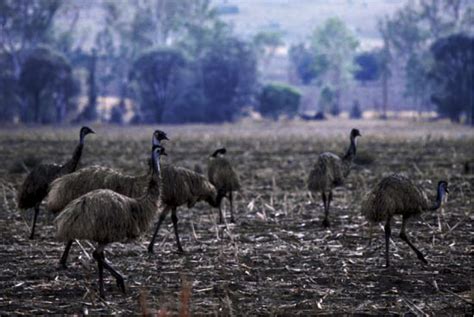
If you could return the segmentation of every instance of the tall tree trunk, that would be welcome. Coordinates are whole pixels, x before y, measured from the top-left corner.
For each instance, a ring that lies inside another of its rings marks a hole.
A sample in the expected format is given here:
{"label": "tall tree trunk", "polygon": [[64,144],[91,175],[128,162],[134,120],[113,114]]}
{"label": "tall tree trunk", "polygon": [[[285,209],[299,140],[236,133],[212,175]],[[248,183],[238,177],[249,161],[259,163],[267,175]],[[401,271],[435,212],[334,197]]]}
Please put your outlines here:
{"label": "tall tree trunk", "polygon": [[88,88],[88,103],[82,115],[83,119],[90,121],[96,120],[97,116],[97,96],[96,73],[96,69],[97,55],[95,49],[94,49],[90,58],[88,65],[88,78],[87,82]]}

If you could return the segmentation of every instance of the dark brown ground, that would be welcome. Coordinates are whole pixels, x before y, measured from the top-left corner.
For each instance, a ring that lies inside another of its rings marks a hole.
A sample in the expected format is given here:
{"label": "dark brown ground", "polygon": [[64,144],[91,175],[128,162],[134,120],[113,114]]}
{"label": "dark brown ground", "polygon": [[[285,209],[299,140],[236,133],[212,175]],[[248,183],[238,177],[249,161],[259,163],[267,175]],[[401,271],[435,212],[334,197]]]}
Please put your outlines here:
{"label": "dark brown ground", "polygon": [[[82,250],[76,243],[70,253],[69,270],[58,270],[57,264],[64,245],[55,241],[52,218],[42,211],[37,228],[37,239],[30,241],[28,236],[32,213],[16,211],[14,196],[26,173],[15,173],[20,160],[35,154],[45,162],[63,162],[74,148],[78,128],[56,129],[0,130],[0,314],[43,314],[50,313],[129,314],[142,312],[138,297],[145,298],[150,312],[161,310],[176,314],[183,301],[178,298],[188,282],[192,296],[189,301],[191,314],[228,315],[308,315],[338,313],[460,315],[472,312],[472,253],[473,221],[472,206],[474,175],[463,173],[463,162],[473,158],[474,130],[442,123],[356,122],[252,124],[213,126],[162,127],[172,139],[167,145],[167,162],[192,168],[197,162],[205,169],[207,156],[218,146],[225,146],[240,176],[243,189],[236,197],[236,224],[216,225],[217,213],[202,202],[192,209],[179,208],[181,238],[186,254],[178,256],[169,218],[160,233],[153,256],[147,255],[146,248],[151,229],[141,240],[127,244],[113,244],[108,249],[107,257],[126,277],[127,295],[120,293],[112,277],[106,274],[106,302],[98,299],[96,265],[89,257],[93,247],[81,240]],[[360,214],[360,199],[380,178],[391,172],[404,172],[425,188],[430,197],[434,196],[435,183],[440,179],[448,180],[451,193],[443,210],[442,231],[438,228],[438,212],[413,219],[408,228],[411,239],[427,257],[430,265],[423,265],[405,243],[398,238],[400,219],[393,225],[392,268],[384,268],[383,228],[375,227],[373,244],[368,248],[367,226]],[[83,158],[84,165],[98,164],[116,167],[131,175],[145,171],[152,127],[119,128],[95,127],[97,134],[88,138]],[[318,154],[328,150],[340,153],[347,147],[349,130],[353,125],[359,127],[363,135],[359,144],[360,164],[356,165],[343,188],[337,188],[330,215],[333,226],[328,230],[321,228],[322,204],[319,196],[312,200],[305,188],[306,177]]]}

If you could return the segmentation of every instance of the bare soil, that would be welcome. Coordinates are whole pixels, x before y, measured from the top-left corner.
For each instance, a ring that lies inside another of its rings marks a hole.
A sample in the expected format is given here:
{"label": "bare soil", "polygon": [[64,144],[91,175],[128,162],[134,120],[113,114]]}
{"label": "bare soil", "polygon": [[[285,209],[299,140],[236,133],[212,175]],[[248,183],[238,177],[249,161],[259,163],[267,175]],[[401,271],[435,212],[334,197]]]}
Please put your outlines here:
{"label": "bare soil", "polygon": [[[71,249],[68,270],[58,270],[58,261],[64,245],[54,240],[53,218],[42,209],[38,220],[36,240],[28,240],[32,211],[18,212],[15,203],[16,190],[25,177],[21,162],[36,157],[43,162],[65,162],[75,145],[79,128],[13,128],[0,130],[0,314],[138,314],[144,311],[177,314],[187,304],[192,315],[307,315],[330,314],[374,314],[457,315],[472,314],[473,292],[473,203],[474,175],[463,173],[463,163],[474,158],[474,133],[472,129],[442,122],[432,123],[369,121],[331,121],[322,123],[292,122],[270,123],[248,123],[214,126],[162,126],[171,139],[166,145],[168,156],[164,162],[192,168],[198,163],[205,171],[207,157],[217,147],[224,146],[241,179],[242,189],[236,196],[236,223],[217,224],[217,211],[203,202],[190,209],[182,206],[178,212],[180,234],[186,254],[178,255],[170,219],[162,228],[152,256],[145,251],[153,230],[146,232],[140,240],[126,244],[114,243],[107,248],[107,258],[126,278],[127,295],[121,294],[112,276],[106,275],[106,302],[98,298],[96,263],[90,259],[93,245],[85,240]],[[429,197],[434,197],[437,180],[445,179],[449,182],[450,192],[448,202],[440,212],[426,213],[411,221],[407,231],[412,241],[425,255],[430,264],[423,265],[408,246],[398,238],[400,218],[394,223],[391,250],[392,267],[384,268],[383,227],[375,227],[372,245],[368,245],[368,227],[360,212],[360,202],[365,193],[383,177],[393,172],[403,172],[426,189]],[[138,174],[146,170],[152,126],[123,128],[94,125],[97,134],[87,137],[82,165],[100,164],[113,167],[129,174]],[[325,230],[321,225],[323,212],[321,198],[311,196],[306,189],[306,178],[319,153],[326,151],[344,152],[348,144],[348,134],[351,127],[358,127],[363,135],[358,148],[359,160],[344,185],[336,190],[330,213],[331,227]]]}

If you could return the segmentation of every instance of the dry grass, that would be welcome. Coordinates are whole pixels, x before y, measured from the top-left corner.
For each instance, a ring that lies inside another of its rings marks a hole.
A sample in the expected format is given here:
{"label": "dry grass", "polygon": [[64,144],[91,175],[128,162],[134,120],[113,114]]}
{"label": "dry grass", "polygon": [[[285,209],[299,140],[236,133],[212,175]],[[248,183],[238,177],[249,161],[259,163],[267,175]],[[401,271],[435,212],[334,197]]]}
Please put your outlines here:
{"label": "dry grass", "polygon": [[[62,162],[68,158],[77,138],[77,128],[32,128],[0,130],[0,229],[2,236],[0,251],[0,314],[68,313],[177,315],[186,312],[193,314],[243,315],[254,314],[279,315],[342,313],[402,314],[406,313],[451,315],[467,313],[471,311],[472,241],[473,224],[472,205],[474,174],[463,174],[463,163],[473,158],[474,133],[472,129],[443,122],[433,123],[366,121],[258,123],[243,122],[238,125],[202,126],[159,126],[169,134],[166,161],[191,168],[198,164],[204,167],[208,155],[218,146],[225,146],[239,173],[243,189],[236,197],[236,225],[216,225],[217,213],[202,203],[191,210],[179,209],[178,214],[182,242],[186,253],[183,257],[175,253],[176,248],[170,219],[166,221],[153,255],[145,253],[151,231],[140,241],[128,245],[114,244],[108,250],[108,259],[126,275],[128,294],[122,296],[111,277],[106,278],[108,302],[100,301],[96,295],[97,282],[96,266],[86,255],[92,248],[86,243],[82,244],[85,252],[76,245],[71,251],[69,269],[63,272],[56,269],[63,246],[53,239],[52,219],[45,213],[40,214],[38,228],[39,237],[34,242],[27,239],[31,213],[18,213],[14,203],[15,190],[26,175],[9,173],[8,169],[15,161],[35,155],[44,162]],[[442,214],[442,232],[438,227],[438,214],[425,214],[409,223],[408,231],[413,241],[427,256],[430,265],[422,265],[407,246],[397,236],[399,221],[394,227],[392,250],[392,269],[383,268],[383,230],[375,227],[373,244],[368,248],[366,224],[359,212],[360,199],[381,177],[392,172],[404,172],[426,188],[432,196],[437,180],[444,178],[450,183],[451,194]],[[357,126],[363,135],[359,143],[360,152],[374,160],[367,164],[355,166],[345,186],[336,191],[331,213],[332,226],[329,231],[321,228],[322,206],[319,196],[312,200],[305,188],[307,173],[321,151],[343,152],[348,144],[348,131]],[[97,133],[86,141],[83,164],[101,164],[115,167],[132,174],[146,170],[152,126],[123,128],[94,126]]]}

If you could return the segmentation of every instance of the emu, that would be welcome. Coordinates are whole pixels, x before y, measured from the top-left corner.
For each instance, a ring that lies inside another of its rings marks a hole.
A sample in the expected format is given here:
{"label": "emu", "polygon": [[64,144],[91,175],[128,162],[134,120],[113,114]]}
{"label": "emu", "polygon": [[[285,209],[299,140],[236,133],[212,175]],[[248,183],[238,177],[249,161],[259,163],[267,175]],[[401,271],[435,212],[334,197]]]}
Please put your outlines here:
{"label": "emu", "polygon": [[437,197],[434,205],[429,202],[423,189],[413,183],[410,179],[398,174],[394,174],[382,179],[374,189],[367,195],[362,204],[362,213],[371,224],[385,221],[384,232],[385,230],[386,266],[390,267],[389,256],[389,242],[391,234],[391,220],[394,215],[402,215],[402,224],[400,232],[400,238],[408,244],[411,249],[415,252],[419,260],[426,264],[427,262],[423,255],[410,241],[406,233],[406,226],[408,219],[425,211],[435,211],[441,206],[445,196],[448,192],[448,183],[445,181],[439,181],[437,188]]}
{"label": "emu", "polygon": [[[135,198],[141,196],[146,190],[149,177],[148,173],[138,176],[125,175],[113,169],[97,166],[91,166],[60,178],[53,182],[47,201],[48,210],[57,214],[61,212],[69,202],[91,191],[98,189],[109,189],[126,196]],[[160,198],[163,207],[152,238],[148,247],[148,252],[153,253],[154,242],[161,224],[169,212],[172,211],[172,219],[178,248],[178,252],[183,252],[178,233],[178,219],[176,213],[178,207],[185,204],[190,208],[200,201],[207,201],[212,207],[217,207],[217,190],[201,175],[184,168],[176,167],[169,165],[162,165],[161,169],[162,187]],[[59,263],[61,268],[66,268],[67,259],[73,240],[67,242],[65,249]],[[153,143],[158,144],[163,140],[167,140],[166,134],[158,129],[154,134]],[[160,155],[167,155],[164,151]]]}
{"label": "emu", "polygon": [[325,215],[322,225],[329,228],[330,224],[328,217],[330,205],[333,197],[332,190],[336,187],[343,185],[345,179],[350,172],[351,166],[356,154],[356,138],[361,135],[358,129],[352,129],[350,135],[350,145],[346,153],[342,158],[337,155],[330,152],[325,152],[320,154],[316,163],[310,173],[308,180],[308,188],[312,193],[320,192],[322,197]]}
{"label": "emu", "polygon": [[54,164],[41,164],[35,167],[27,176],[20,188],[17,196],[18,208],[22,210],[32,208],[34,207],[35,211],[30,235],[29,239],[34,239],[35,229],[38,214],[41,203],[48,193],[48,188],[52,181],[61,176],[75,171],[81,158],[84,145],[85,136],[94,132],[90,127],[82,127],[80,130],[80,134],[79,143],[76,147],[71,158],[67,162],[62,165]]}
{"label": "emu", "polygon": [[[213,153],[209,159],[208,164],[208,177],[210,181],[216,188],[218,192],[218,197],[228,197],[230,204],[231,218],[231,222],[234,223],[235,221],[233,213],[233,191],[236,191],[240,189],[240,185],[238,177],[236,173],[232,167],[230,163],[224,156],[226,153],[226,148],[220,148]],[[221,200],[219,200],[219,215],[220,223],[223,223],[223,216],[221,206]]]}
{"label": "emu", "polygon": [[122,275],[111,266],[104,256],[104,250],[107,245],[114,242],[127,242],[140,236],[149,226],[155,213],[160,194],[161,179],[160,162],[161,145],[153,145],[152,151],[153,167],[147,190],[144,195],[138,198],[131,198],[108,189],[100,189],[89,192],[68,204],[55,220],[57,231],[56,236],[58,240],[67,242],[77,239],[84,239],[97,242],[97,248],[93,251],[93,256],[98,265],[100,297],[105,298],[103,282],[103,271],[105,267],[115,278],[118,286],[125,294],[125,284]]}
{"label": "emu", "polygon": [[154,243],[162,222],[170,211],[178,250],[179,253],[184,253],[180,241],[178,231],[178,225],[177,208],[182,205],[187,204],[187,208],[192,208],[198,201],[205,201],[213,207],[218,207],[223,196],[219,196],[215,187],[202,175],[188,169],[169,165],[165,165],[162,169],[162,173],[163,191],[161,197],[163,208],[160,214],[151,240],[148,247],[148,252],[153,254]]}

